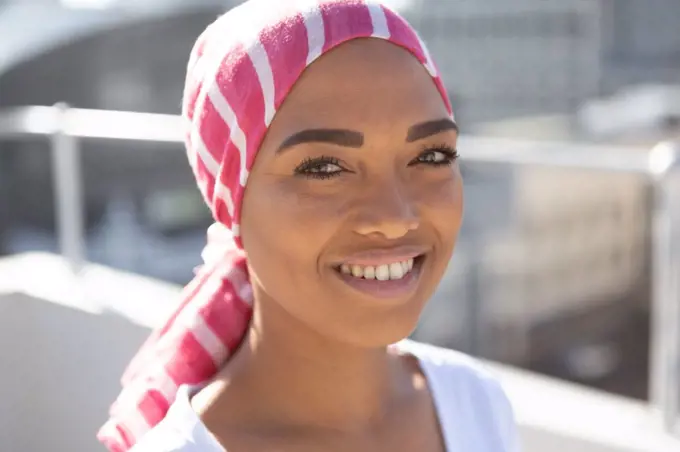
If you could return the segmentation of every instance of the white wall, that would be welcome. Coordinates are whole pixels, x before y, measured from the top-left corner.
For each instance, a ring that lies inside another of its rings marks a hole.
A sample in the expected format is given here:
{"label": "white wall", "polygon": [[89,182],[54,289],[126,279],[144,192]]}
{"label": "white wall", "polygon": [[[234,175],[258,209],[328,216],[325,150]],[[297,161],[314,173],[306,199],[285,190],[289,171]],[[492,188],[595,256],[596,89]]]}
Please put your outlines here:
{"label": "white wall", "polygon": [[[105,450],[95,439],[96,431],[106,418],[108,407],[118,393],[120,377],[126,364],[148,334],[153,321],[143,315],[150,308],[157,316],[173,305],[177,296],[177,289],[164,284],[94,266],[88,268],[79,284],[69,281],[67,269],[60,259],[47,255],[28,255],[0,261],[0,452],[72,451],[77,452]],[[89,302],[77,302],[78,298]]]}
{"label": "white wall", "polygon": [[105,418],[107,407],[116,395],[118,380],[125,364],[147,334],[147,329],[131,323],[123,318],[109,314],[95,315],[21,294],[14,294],[0,298],[2,316],[0,320],[0,360],[3,370],[0,391],[0,451],[95,451],[101,449],[93,434]]}

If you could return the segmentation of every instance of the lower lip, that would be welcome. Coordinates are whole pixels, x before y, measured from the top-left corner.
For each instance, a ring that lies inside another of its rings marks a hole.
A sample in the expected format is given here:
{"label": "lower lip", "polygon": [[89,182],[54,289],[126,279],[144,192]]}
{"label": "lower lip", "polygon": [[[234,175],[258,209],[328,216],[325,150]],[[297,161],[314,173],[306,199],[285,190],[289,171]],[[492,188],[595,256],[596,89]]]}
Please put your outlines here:
{"label": "lower lip", "polygon": [[380,281],[376,279],[367,279],[359,278],[335,270],[336,274],[347,284],[353,288],[363,293],[373,297],[386,299],[393,298],[400,298],[412,293],[416,286],[420,275],[422,264],[421,258],[417,260],[412,270],[401,279]]}

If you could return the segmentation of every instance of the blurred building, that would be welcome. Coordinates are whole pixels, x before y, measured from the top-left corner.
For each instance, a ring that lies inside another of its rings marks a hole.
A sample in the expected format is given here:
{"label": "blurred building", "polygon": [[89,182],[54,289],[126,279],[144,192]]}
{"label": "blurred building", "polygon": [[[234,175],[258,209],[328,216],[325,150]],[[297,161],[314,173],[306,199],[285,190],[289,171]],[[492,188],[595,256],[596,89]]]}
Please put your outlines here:
{"label": "blurred building", "polygon": [[598,94],[598,84],[602,74],[601,49],[600,6],[598,2],[586,0],[564,2],[554,1],[520,0],[513,1],[493,0],[481,2],[420,0],[405,2],[404,13],[420,31],[436,58],[453,98],[463,124],[511,117],[552,113],[570,113],[588,99]]}

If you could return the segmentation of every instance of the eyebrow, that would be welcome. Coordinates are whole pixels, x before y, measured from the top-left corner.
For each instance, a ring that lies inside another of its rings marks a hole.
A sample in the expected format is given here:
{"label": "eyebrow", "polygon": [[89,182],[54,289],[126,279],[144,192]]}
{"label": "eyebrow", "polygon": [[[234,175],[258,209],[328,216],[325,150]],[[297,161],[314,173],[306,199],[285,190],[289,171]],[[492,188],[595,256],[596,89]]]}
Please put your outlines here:
{"label": "eyebrow", "polygon": [[[361,148],[364,143],[364,137],[363,133],[357,131],[345,129],[307,129],[293,134],[284,140],[277,150],[277,154],[287,149],[300,144],[311,143],[325,143],[354,148]],[[452,119],[448,118],[428,121],[411,126],[408,131],[405,142],[410,143],[415,142],[446,131],[451,130],[458,132],[458,126]]]}
{"label": "eyebrow", "polygon": [[293,134],[284,140],[277,150],[277,153],[283,151],[288,148],[301,144],[314,142],[321,143],[328,143],[346,147],[359,148],[363,146],[364,142],[364,135],[357,131],[342,129],[308,129]]}
{"label": "eyebrow", "polygon": [[407,135],[406,142],[410,143],[430,137],[449,130],[460,131],[457,125],[450,117],[441,119],[423,122],[410,127]]}

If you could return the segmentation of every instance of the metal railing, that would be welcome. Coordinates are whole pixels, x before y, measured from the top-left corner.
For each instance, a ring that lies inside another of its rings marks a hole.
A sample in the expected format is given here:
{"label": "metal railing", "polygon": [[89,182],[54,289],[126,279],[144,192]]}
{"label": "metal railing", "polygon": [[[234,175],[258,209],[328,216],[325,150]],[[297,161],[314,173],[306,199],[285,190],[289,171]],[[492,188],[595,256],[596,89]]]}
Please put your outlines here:
{"label": "metal railing", "polygon": [[[592,146],[471,137],[461,137],[461,147],[474,151],[465,153],[465,161],[499,163],[523,166],[543,166],[560,168],[631,173],[647,176],[653,187],[652,271],[653,275],[650,382],[650,400],[655,412],[661,415],[664,428],[670,433],[676,433],[680,407],[680,145],[676,143],[662,143],[645,153],[622,153],[620,147]],[[177,116],[145,113],[76,109],[61,104],[53,107],[19,107],[0,112],[0,139],[43,136],[51,140],[58,238],[61,253],[77,273],[86,259],[84,240],[83,193],[79,143],[81,139],[118,140],[182,143],[181,119]]]}

